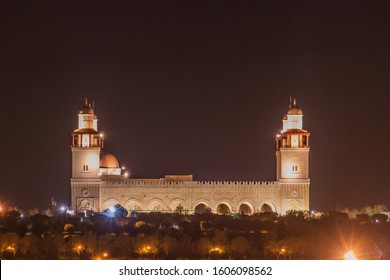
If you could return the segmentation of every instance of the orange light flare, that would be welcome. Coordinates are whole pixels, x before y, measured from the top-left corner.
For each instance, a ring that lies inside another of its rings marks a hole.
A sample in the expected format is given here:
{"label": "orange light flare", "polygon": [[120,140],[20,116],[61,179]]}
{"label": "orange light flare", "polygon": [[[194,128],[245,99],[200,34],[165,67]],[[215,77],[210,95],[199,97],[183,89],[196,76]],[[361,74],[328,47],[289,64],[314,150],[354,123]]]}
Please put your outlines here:
{"label": "orange light flare", "polygon": [[12,252],[13,256],[14,255],[16,254],[16,250],[14,246],[10,246],[6,247],[6,250],[10,252]]}
{"label": "orange light flare", "polygon": [[81,254],[81,253],[83,250],[84,249],[82,245],[77,245],[79,246],[76,246],[72,249],[75,250],[77,254]]}
{"label": "orange light flare", "polygon": [[214,247],[210,249],[210,253],[215,253],[222,254],[223,252],[224,251],[220,248],[216,246],[217,247]]}
{"label": "orange light flare", "polygon": [[347,260],[357,260],[357,259],[353,251],[354,250],[349,250],[351,251],[347,251],[344,256],[344,259]]}
{"label": "orange light flare", "polygon": [[141,254],[153,254],[157,253],[157,248],[153,246],[147,245],[146,245],[142,247],[141,250]]}
{"label": "orange light flare", "polygon": [[0,212],[1,214],[7,211],[6,203],[4,200],[0,205]]}
{"label": "orange light flare", "polygon": [[376,259],[380,258],[380,253],[377,249],[376,241],[371,238],[366,234],[361,232],[357,232],[353,226],[343,226],[337,225],[334,229],[334,233],[325,237],[323,241],[318,244],[320,250],[324,252],[330,259],[341,260],[350,260],[355,259],[359,260],[368,259]]}

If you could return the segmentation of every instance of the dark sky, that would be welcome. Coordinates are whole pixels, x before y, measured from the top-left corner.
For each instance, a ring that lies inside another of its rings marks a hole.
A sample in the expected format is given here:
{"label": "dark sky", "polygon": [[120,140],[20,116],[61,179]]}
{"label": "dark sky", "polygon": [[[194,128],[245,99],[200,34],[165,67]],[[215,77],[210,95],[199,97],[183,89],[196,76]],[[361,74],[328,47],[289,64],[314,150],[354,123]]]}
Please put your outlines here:
{"label": "dark sky", "polygon": [[390,10],[384,1],[9,1],[2,4],[0,12],[0,120],[1,126],[0,201],[23,208],[49,208],[51,196],[62,202],[69,202],[71,165],[70,132],[77,127],[77,113],[85,97],[95,100],[100,129],[106,133],[106,147],[130,168],[135,177],[160,177],[166,174],[194,174],[195,180],[275,180],[275,134],[281,129],[281,117],[286,113],[290,94],[295,95],[304,113],[304,127],[311,132],[310,172],[311,176],[311,209],[327,210],[338,206],[359,207],[369,204],[384,204],[390,207],[389,147],[390,65]]}

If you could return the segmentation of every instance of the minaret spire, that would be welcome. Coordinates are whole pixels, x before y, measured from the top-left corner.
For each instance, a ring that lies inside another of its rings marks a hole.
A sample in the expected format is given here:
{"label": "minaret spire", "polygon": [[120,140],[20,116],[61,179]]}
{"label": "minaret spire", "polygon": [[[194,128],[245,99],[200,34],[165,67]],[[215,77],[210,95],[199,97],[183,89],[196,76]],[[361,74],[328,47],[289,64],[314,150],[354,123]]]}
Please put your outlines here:
{"label": "minaret spire", "polygon": [[292,99],[292,95],[290,93],[290,100],[289,105],[289,109],[291,109]]}

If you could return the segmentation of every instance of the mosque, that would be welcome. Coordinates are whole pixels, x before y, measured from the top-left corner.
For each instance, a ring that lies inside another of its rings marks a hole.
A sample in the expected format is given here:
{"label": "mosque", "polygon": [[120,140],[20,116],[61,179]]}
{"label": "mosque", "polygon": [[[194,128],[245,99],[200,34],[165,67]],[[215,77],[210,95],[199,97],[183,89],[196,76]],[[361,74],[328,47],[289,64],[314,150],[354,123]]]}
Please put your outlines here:
{"label": "mosque", "polygon": [[98,131],[98,120],[93,107],[87,100],[78,113],[78,128],[74,130],[71,136],[72,168],[71,189],[71,209],[77,212],[88,210],[99,212],[118,204],[130,211],[150,211],[169,212],[202,213],[209,211],[220,214],[240,213],[250,215],[257,212],[272,211],[283,214],[290,210],[309,210],[309,188],[310,184],[309,171],[309,141],[310,133],[303,129],[303,112],[297,105],[296,100],[290,98],[289,108],[282,120],[282,130],[276,137],[276,181],[194,181],[192,175],[167,175],[163,178],[151,179],[139,179],[131,178],[127,172],[123,171],[116,157],[104,150],[104,135]]}

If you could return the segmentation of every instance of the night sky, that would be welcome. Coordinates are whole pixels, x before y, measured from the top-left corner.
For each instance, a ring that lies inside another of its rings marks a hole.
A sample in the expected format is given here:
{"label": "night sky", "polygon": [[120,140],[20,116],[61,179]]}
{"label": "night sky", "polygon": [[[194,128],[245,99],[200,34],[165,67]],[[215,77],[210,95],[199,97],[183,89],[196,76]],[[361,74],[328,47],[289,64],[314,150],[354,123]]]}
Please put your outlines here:
{"label": "night sky", "polygon": [[275,180],[275,136],[281,128],[281,118],[288,110],[289,95],[295,96],[304,113],[304,128],[311,132],[310,170],[311,182],[310,209],[327,210],[337,207],[362,207],[366,205],[384,204],[390,207],[389,145],[390,67],[390,8],[387,1],[27,1],[9,1],[2,4],[0,12],[0,120],[1,126],[0,201],[23,208],[49,208],[51,196],[60,202],[69,203],[71,166],[70,134],[77,126],[77,114],[86,97],[94,101],[100,129],[106,136],[106,148],[131,170],[133,177],[160,177],[166,174],[193,174],[195,180]]}

